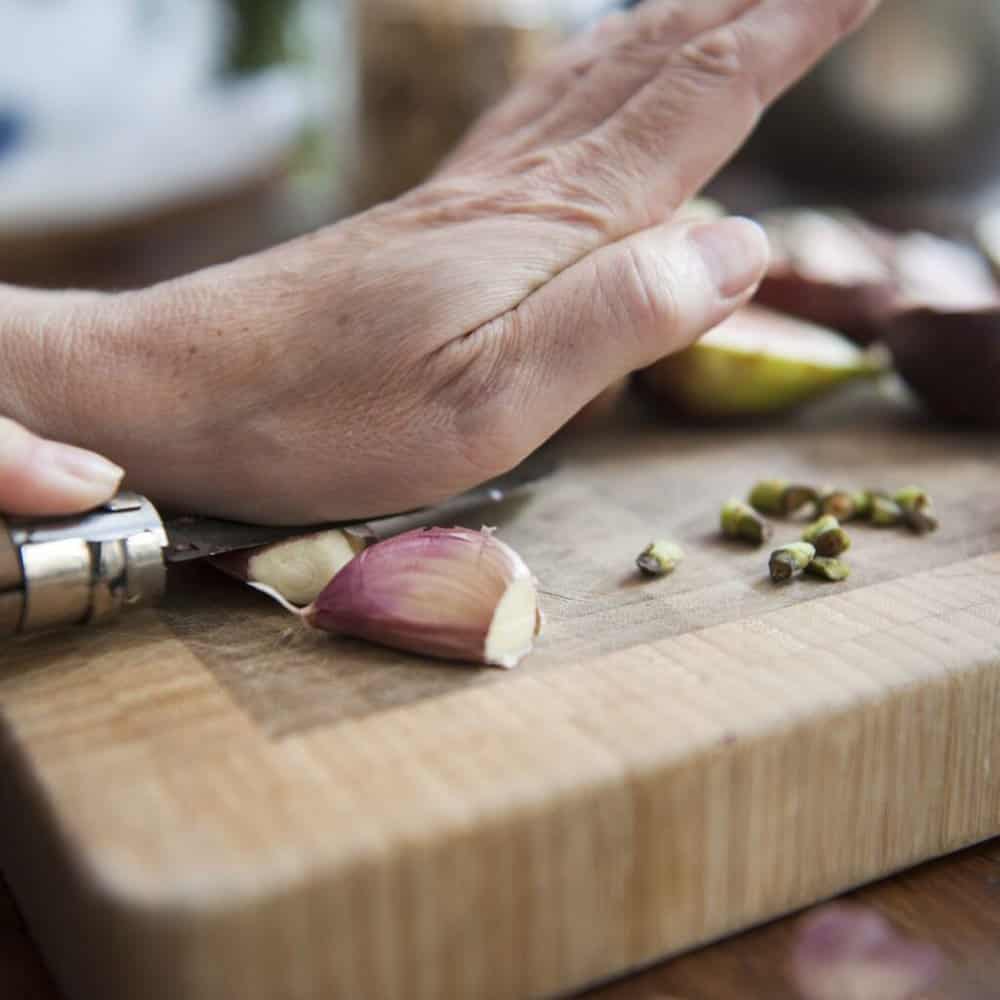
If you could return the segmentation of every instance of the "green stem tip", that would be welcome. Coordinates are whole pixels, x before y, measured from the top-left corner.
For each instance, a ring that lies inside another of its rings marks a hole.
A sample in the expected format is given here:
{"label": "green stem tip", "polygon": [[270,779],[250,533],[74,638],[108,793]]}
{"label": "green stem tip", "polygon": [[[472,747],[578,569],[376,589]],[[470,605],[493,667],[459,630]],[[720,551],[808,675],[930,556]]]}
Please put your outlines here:
{"label": "green stem tip", "polygon": [[781,547],[772,553],[769,562],[770,575],[773,582],[778,583],[787,582],[797,575],[803,573],[816,556],[816,551],[813,545],[807,542],[796,542]]}
{"label": "green stem tip", "polygon": [[872,505],[871,520],[874,525],[881,527],[891,527],[899,525],[904,522],[904,512],[897,502],[887,497],[877,495],[873,497]]}
{"label": "green stem tip", "polygon": [[823,515],[831,515],[837,518],[841,523],[865,518],[869,516],[871,509],[871,495],[865,491],[853,491],[827,488],[821,491],[818,506],[819,512]]}
{"label": "green stem tip", "polygon": [[784,480],[765,480],[757,483],[750,492],[749,504],[760,513],[768,516],[787,517],[796,513],[808,505],[817,503],[818,493],[814,488],[798,484],[793,484]]}
{"label": "green stem tip", "polygon": [[807,528],[802,537],[804,541],[813,545],[820,556],[829,557],[836,557],[849,549],[851,545],[850,537],[840,524],[836,517],[828,514],[822,517]]}
{"label": "green stem tip", "polygon": [[851,573],[847,564],[835,558],[818,556],[807,565],[806,573],[828,582],[841,582],[847,579]]}
{"label": "green stem tip", "polygon": [[939,523],[935,514],[932,501],[927,492],[919,487],[911,486],[899,491],[893,495],[893,501],[899,506],[903,515],[902,519],[909,529],[917,534],[925,534],[937,530]]}
{"label": "green stem tip", "polygon": [[667,541],[656,541],[649,544],[637,558],[636,563],[642,573],[650,577],[660,577],[668,575],[675,570],[684,557],[684,553],[681,547],[675,543]]}
{"label": "green stem tip", "polygon": [[771,537],[772,529],[759,515],[753,508],[739,500],[733,499],[724,506],[721,513],[721,531],[727,537],[742,540],[760,546]]}

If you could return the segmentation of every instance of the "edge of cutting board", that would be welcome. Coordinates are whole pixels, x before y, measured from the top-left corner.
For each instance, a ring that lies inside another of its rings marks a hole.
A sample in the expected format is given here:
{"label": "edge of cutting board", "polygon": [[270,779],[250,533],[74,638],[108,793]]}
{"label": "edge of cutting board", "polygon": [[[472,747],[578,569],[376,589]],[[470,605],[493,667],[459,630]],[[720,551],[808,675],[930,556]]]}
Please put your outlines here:
{"label": "edge of cutting board", "polygon": [[26,674],[0,684],[2,798],[8,819],[0,834],[0,861],[66,996],[181,1000],[348,997],[509,997],[557,993],[640,966],[995,834],[1000,828],[1000,553],[873,587],[837,594],[534,676],[528,666],[506,681],[274,741],[264,739],[197,660],[152,616],[133,628],[163,631],[155,654],[131,659],[119,641],[86,668]]}

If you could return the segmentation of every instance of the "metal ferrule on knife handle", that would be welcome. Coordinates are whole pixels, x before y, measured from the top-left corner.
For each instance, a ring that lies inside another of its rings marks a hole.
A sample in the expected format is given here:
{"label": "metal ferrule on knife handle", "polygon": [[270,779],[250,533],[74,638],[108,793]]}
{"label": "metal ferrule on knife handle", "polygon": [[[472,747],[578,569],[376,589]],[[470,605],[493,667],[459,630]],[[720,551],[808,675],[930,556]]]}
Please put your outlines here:
{"label": "metal ferrule on knife handle", "polygon": [[125,609],[154,603],[162,596],[167,578],[163,552],[168,538],[156,509],[146,499],[125,491],[101,508],[82,518],[33,520],[24,518],[0,518],[0,637],[74,625],[103,623],[116,617]]}

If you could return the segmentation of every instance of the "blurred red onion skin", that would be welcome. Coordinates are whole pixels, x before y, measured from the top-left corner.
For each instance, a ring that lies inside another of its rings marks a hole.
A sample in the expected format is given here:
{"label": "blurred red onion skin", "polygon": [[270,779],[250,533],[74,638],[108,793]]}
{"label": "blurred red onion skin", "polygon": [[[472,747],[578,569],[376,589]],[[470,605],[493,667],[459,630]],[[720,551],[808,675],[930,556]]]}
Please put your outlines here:
{"label": "blurred red onion skin", "polygon": [[1000,308],[965,311],[940,311],[928,305],[898,311],[886,325],[885,338],[898,371],[933,416],[948,423],[989,428],[1000,428]]}
{"label": "blurred red onion skin", "polygon": [[918,1000],[921,993],[934,985],[944,969],[943,956],[935,946],[912,940],[901,934],[879,912],[854,904],[836,904],[819,909],[806,917],[798,930],[791,961],[792,979],[803,1000]]}

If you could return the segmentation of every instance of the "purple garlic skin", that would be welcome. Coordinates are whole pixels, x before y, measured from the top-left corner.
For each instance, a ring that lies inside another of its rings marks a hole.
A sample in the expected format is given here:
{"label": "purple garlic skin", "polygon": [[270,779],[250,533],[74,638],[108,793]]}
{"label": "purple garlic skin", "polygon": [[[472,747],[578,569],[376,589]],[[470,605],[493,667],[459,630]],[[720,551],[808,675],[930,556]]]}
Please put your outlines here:
{"label": "purple garlic skin", "polygon": [[519,554],[485,530],[479,532],[461,528],[428,528],[409,532],[366,548],[340,570],[305,613],[306,621],[316,628],[406,651],[445,659],[513,668],[531,649],[540,624],[535,581]]}

